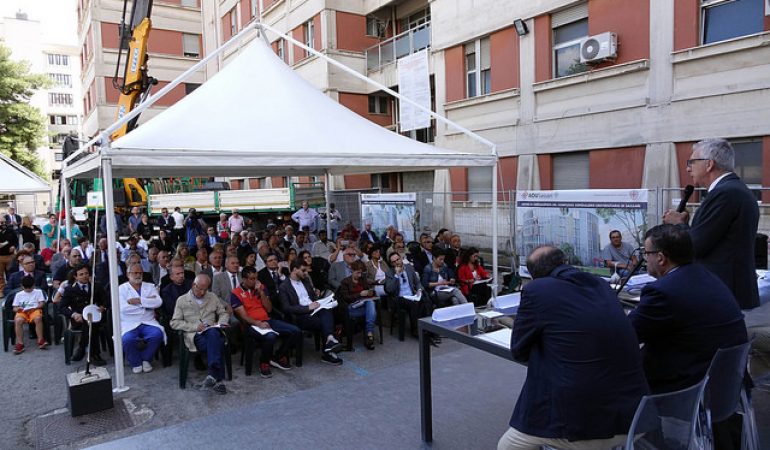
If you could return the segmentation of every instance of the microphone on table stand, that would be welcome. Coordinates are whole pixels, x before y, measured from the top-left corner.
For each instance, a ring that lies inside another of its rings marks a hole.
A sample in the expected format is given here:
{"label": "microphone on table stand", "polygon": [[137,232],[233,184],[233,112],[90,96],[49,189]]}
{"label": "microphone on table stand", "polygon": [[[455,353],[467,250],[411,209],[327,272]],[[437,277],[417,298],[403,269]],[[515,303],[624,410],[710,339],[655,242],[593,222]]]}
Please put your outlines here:
{"label": "microphone on table stand", "polygon": [[629,262],[632,258],[635,252],[639,252],[640,257],[637,263],[629,273],[627,277],[623,279],[621,283],[618,287],[616,291],[616,296],[620,294],[629,281],[639,270],[643,266],[645,261],[643,252],[645,247],[639,247],[634,250],[629,258]]}

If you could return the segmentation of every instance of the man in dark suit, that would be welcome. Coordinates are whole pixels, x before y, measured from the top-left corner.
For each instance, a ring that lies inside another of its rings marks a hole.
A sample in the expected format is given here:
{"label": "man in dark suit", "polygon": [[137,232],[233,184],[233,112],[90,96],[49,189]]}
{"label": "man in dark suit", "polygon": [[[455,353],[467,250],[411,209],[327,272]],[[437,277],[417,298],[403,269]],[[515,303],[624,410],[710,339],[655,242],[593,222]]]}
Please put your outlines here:
{"label": "man in dark suit", "polygon": [[262,269],[258,272],[258,279],[265,289],[269,297],[273,303],[274,310],[278,309],[280,313],[283,313],[282,305],[279,299],[278,291],[279,287],[290,275],[288,269],[279,267],[277,257],[274,255],[269,255],[266,261],[266,267]]}
{"label": "man in dark suit", "polygon": [[663,222],[689,228],[693,244],[695,261],[702,264],[721,279],[733,293],[742,310],[751,309],[759,306],[759,299],[755,268],[755,238],[758,226],[759,212],[756,198],[734,172],[734,149],[725,139],[708,139],[694,144],[692,154],[687,162],[687,169],[696,185],[708,188],[708,193],[693,217],[691,226],[687,226],[689,216],[687,212],[666,211]]}
{"label": "man in dark suit", "polygon": [[[647,232],[644,244],[648,273],[658,279],[642,288],[640,305],[628,315],[640,341],[646,345],[642,349],[644,368],[651,391],[656,394],[676,391],[693,385],[703,379],[717,350],[747,343],[747,334],[742,312],[727,286],[715,275],[697,263],[692,263],[693,244],[687,231],[672,225],[666,224],[654,227]],[[715,441],[720,443],[716,448],[740,448],[740,432],[736,443],[730,444],[729,418],[726,422],[714,424]]]}
{"label": "man in dark suit", "polygon": [[8,207],[5,217],[8,227],[9,228],[18,233],[21,226],[22,219],[20,215],[16,213],[15,208],[11,207]]}
{"label": "man in dark suit", "polygon": [[[386,273],[385,290],[394,300],[398,309],[402,309],[408,312],[411,334],[414,338],[418,338],[418,319],[430,314],[432,310],[430,299],[428,295],[423,292],[423,287],[421,283],[421,277],[417,274],[412,266],[404,263],[401,257],[398,253],[392,253],[389,257],[389,262],[392,269]],[[416,301],[408,298],[416,295],[421,297]],[[431,343],[437,344],[434,337]],[[400,333],[399,338],[403,340],[403,335]],[[398,332],[401,333],[401,324]]]}
{"label": "man in dark suit", "polygon": [[359,245],[361,248],[363,243],[368,242],[375,244],[379,243],[379,238],[376,233],[371,230],[372,224],[370,223],[365,223],[365,229],[361,233],[359,240]]}
{"label": "man in dark suit", "polygon": [[[60,312],[70,319],[72,329],[81,331],[82,333],[78,349],[73,354],[73,361],[81,361],[85,355],[86,345],[90,340],[91,364],[102,366],[107,363],[100,356],[98,337],[101,324],[105,321],[106,306],[102,287],[98,285],[91,286],[91,273],[89,267],[81,264],[75,267],[75,282],[64,290],[60,305]],[[102,307],[103,317],[102,322],[93,322],[93,334],[89,335],[89,328],[87,320],[83,315],[83,309],[91,303],[91,289],[93,289],[93,299],[95,305]]]}
{"label": "man in dark suit", "polygon": [[6,295],[16,289],[21,289],[21,281],[24,277],[29,276],[33,277],[34,281],[34,286],[44,291],[47,291],[48,287],[44,271],[36,270],[36,264],[35,260],[31,255],[23,256],[22,263],[22,269],[9,276],[4,295]]}
{"label": "man in dark suit", "polygon": [[173,315],[177,300],[181,296],[188,293],[192,288],[193,280],[186,279],[183,266],[175,266],[170,268],[168,275],[170,282],[161,290],[162,306],[164,312],[169,320]]}
{"label": "man in dark suit", "polygon": [[527,266],[533,278],[524,288],[511,339],[511,351],[515,360],[528,363],[527,376],[510,421],[511,428],[500,439],[498,449],[529,449],[544,445],[566,448],[567,441],[601,440],[591,443],[593,448],[607,448],[623,443],[636,409],[643,395],[648,393],[636,336],[613,292],[604,280],[564,264],[565,256],[561,250],[547,246],[535,249],[527,259]]}
{"label": "man in dark suit", "polygon": [[[424,271],[424,269],[432,264],[433,260],[432,252],[433,246],[433,240],[429,233],[422,233],[420,237],[420,245],[419,251],[412,255],[412,262],[417,273],[421,275]],[[454,270],[455,264],[451,262],[447,264]]]}
{"label": "man in dark suit", "polygon": [[322,309],[314,313],[320,306],[313,286],[310,282],[302,261],[296,260],[291,263],[291,271],[288,281],[281,283],[278,289],[278,297],[282,306],[282,310],[293,319],[294,324],[303,330],[320,331],[325,340],[321,361],[333,365],[339,365],[343,363],[342,359],[338,357],[336,353],[342,350],[342,346],[333,335],[334,327],[334,321],[332,309]]}

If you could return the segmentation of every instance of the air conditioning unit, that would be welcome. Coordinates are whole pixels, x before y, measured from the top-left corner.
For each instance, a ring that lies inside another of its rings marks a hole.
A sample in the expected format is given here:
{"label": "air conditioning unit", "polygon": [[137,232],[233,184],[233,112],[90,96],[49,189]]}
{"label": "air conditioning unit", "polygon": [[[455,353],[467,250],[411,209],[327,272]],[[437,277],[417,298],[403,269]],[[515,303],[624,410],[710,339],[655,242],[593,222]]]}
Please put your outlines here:
{"label": "air conditioning unit", "polygon": [[581,63],[593,63],[615,58],[617,54],[617,34],[610,32],[606,32],[594,36],[590,36],[583,40],[580,45],[580,59]]}

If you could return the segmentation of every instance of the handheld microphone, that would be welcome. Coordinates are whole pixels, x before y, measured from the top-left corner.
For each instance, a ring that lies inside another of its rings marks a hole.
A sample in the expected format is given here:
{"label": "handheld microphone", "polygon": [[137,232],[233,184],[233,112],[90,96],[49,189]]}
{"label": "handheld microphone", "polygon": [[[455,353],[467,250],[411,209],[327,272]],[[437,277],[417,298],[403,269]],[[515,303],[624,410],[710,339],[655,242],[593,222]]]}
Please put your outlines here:
{"label": "handheld microphone", "polygon": [[681,213],[685,211],[686,205],[689,199],[694,191],[694,185],[687,185],[684,189],[683,196],[675,212]]}

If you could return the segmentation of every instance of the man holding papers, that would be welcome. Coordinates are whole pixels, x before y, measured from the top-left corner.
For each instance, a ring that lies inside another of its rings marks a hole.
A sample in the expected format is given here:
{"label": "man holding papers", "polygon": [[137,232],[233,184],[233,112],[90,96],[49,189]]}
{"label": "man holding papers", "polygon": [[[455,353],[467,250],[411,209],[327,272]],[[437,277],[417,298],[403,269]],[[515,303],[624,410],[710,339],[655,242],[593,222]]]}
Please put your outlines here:
{"label": "man holding papers", "polygon": [[546,246],[535,249],[527,259],[527,266],[534,280],[524,287],[511,338],[511,352],[515,360],[528,363],[527,376],[510,421],[511,428],[500,438],[497,449],[536,450],[545,445],[561,449],[603,450],[622,444],[642,396],[648,393],[636,335],[609,285],[601,278],[566,265],[564,252],[554,247]]}
{"label": "man holding papers", "polygon": [[177,299],[173,316],[170,323],[172,329],[185,331],[185,345],[191,352],[202,351],[207,355],[208,375],[200,386],[200,390],[211,390],[217,394],[226,394],[226,387],[222,381],[225,376],[224,362],[223,358],[224,340],[220,327],[226,327],[229,323],[229,315],[224,305],[214,293],[207,291],[212,282],[207,274],[199,274],[194,279],[191,290]]}
{"label": "man holding papers", "polygon": [[[395,298],[397,308],[402,309],[408,312],[410,324],[410,330],[413,337],[418,337],[417,326],[417,322],[420,317],[429,316],[432,310],[428,295],[423,295],[422,287],[419,276],[411,265],[405,265],[401,256],[397,253],[392,253],[389,258],[390,264],[394,270],[387,272],[385,282],[385,289],[387,293]],[[399,330],[400,334],[399,338],[403,340],[403,324],[399,324]]]}
{"label": "man holding papers", "polygon": [[278,295],[283,306],[284,312],[293,316],[295,324],[302,330],[320,331],[322,336],[326,339],[322,354],[322,362],[334,365],[340,365],[344,362],[335,354],[342,350],[342,345],[334,337],[334,320],[332,309],[336,303],[333,297],[319,300],[308,277],[307,270],[301,260],[294,260],[290,266],[291,271],[288,282],[282,283],[278,290]]}
{"label": "man holding papers", "polygon": [[[272,302],[265,292],[263,285],[259,283],[256,269],[252,267],[243,267],[241,274],[241,285],[233,290],[230,296],[230,303],[236,315],[242,323],[248,327],[247,331],[261,344],[260,363],[260,373],[263,378],[268,378],[272,376],[271,365],[282,370],[288,370],[292,368],[288,356],[290,351],[297,345],[301,345],[301,331],[294,325],[275,319],[270,319],[269,314],[272,309]],[[280,336],[281,342],[278,351],[274,353],[275,342]]]}

